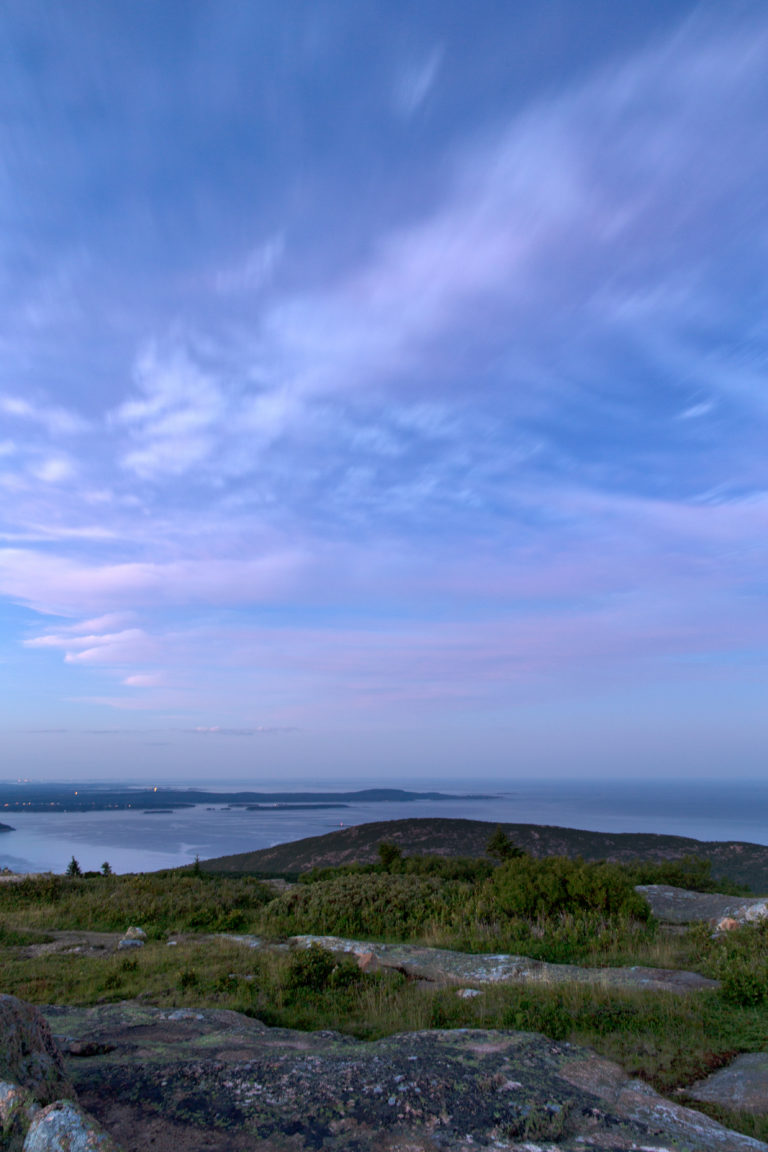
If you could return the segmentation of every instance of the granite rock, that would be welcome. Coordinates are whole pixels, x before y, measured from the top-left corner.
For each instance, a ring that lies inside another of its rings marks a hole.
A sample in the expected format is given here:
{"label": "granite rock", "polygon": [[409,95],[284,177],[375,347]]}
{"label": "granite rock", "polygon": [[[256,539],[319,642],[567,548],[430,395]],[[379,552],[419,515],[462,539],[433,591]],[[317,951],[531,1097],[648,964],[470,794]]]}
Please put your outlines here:
{"label": "granite rock", "polygon": [[574,1152],[638,1152],[768,1152],[768,1145],[726,1129],[703,1114],[666,1099],[592,1051],[530,1033],[460,1029],[402,1034],[367,1043],[331,1032],[304,1033],[268,1027],[258,1021],[224,1009],[172,1014],[134,1001],[88,1008],[46,1008],[54,1028],[98,1049],[109,1043],[112,1051],[70,1061],[81,1100],[130,1152],[143,1152],[150,1145],[159,1152],[299,1152],[477,1152],[478,1148]]}
{"label": "granite rock", "polygon": [[0,1147],[6,1152],[21,1152],[26,1132],[33,1117],[40,1108],[29,1090],[11,1082],[0,1080]]}
{"label": "granite rock", "polygon": [[635,888],[648,902],[655,917],[663,923],[676,924],[688,924],[698,922],[710,922],[713,926],[726,919],[735,921],[737,925],[756,922],[768,916],[768,897],[735,897],[731,895],[716,893],[701,893],[666,885],[640,885]]}
{"label": "granite rock", "polygon": [[10,995],[0,993],[0,1079],[27,1089],[38,1104],[47,1104],[57,1099],[74,1095],[74,1089],[66,1074],[62,1057],[44,1017],[38,1009]]}
{"label": "granite rock", "polygon": [[22,1148],[22,1152],[120,1152],[116,1144],[94,1119],[70,1100],[59,1100],[38,1111],[32,1118]]}
{"label": "granite rock", "polygon": [[634,988],[682,993],[718,987],[718,982],[692,972],[644,967],[591,968],[568,964],[555,964],[515,955],[503,954],[469,954],[441,949],[401,944],[386,944],[327,936],[304,935],[292,938],[293,947],[304,948],[319,945],[335,953],[354,955],[363,971],[373,972],[388,968],[398,970],[411,977],[441,983],[479,984],[496,983],[534,983],[557,984],[578,982],[609,987]]}
{"label": "granite rock", "polygon": [[728,1066],[718,1070],[689,1089],[687,1095],[698,1101],[719,1104],[736,1110],[763,1114],[768,1113],[768,1052],[738,1055]]}

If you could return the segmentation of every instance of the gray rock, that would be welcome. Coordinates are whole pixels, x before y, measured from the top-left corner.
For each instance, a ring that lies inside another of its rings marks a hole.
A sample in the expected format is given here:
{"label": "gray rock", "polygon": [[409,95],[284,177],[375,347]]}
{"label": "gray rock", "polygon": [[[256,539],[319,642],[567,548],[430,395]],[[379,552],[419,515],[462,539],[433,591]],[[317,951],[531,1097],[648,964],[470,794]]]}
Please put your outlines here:
{"label": "gray rock", "polygon": [[333,952],[354,955],[363,969],[368,972],[384,968],[396,969],[416,978],[443,983],[477,984],[498,983],[583,983],[614,987],[632,987],[681,993],[719,986],[717,982],[692,972],[644,967],[590,968],[566,964],[554,964],[514,955],[502,954],[466,954],[442,949],[396,944],[392,945],[327,936],[296,936],[291,940],[295,947],[309,948],[315,943]]}
{"label": "gray rock", "polygon": [[31,1120],[40,1107],[35,1101],[29,1090],[7,1081],[0,1081],[0,1147],[6,1152],[20,1152]]}
{"label": "gray rock", "polygon": [[739,1055],[726,1067],[719,1070],[693,1086],[686,1094],[699,1101],[719,1104],[732,1109],[755,1113],[768,1113],[768,1052]]}
{"label": "gray rock", "polygon": [[0,999],[0,1078],[27,1089],[38,1103],[45,1104],[64,1096],[74,1096],[74,1089],[66,1074],[61,1053],[56,1045],[47,1022],[39,1010],[11,995],[1,994]]}
{"label": "gray rock", "polygon": [[117,943],[118,950],[126,950],[139,949],[144,947],[144,941],[139,939],[127,938],[123,938]]}
{"label": "gray rock", "polygon": [[146,941],[147,935],[145,931],[140,927],[130,926],[126,931],[123,938],[127,940],[135,940]]}
{"label": "gray rock", "polygon": [[640,885],[635,888],[648,902],[655,917],[662,922],[673,924],[686,924],[703,921],[716,925],[727,918],[739,924],[755,922],[768,916],[768,897],[735,897],[727,894],[694,892],[668,885]]}
{"label": "gray rock", "polygon": [[592,1051],[529,1033],[464,1029],[404,1034],[366,1043],[331,1032],[304,1033],[267,1027],[258,1021],[227,1010],[203,1010],[177,1019],[139,1002],[125,1003],[49,1010],[59,1029],[87,1044],[112,1044],[113,1052],[71,1062],[82,1101],[116,1137],[135,1150],[154,1145],[180,1152],[239,1152],[261,1147],[267,1152],[384,1152],[474,1152],[480,1147],[548,1152],[617,1152],[632,1149],[648,1152],[768,1152],[768,1145],[726,1129],[703,1114],[666,1099]]}
{"label": "gray rock", "polygon": [[61,1099],[40,1110],[32,1119],[21,1152],[119,1152],[117,1145],[93,1118],[71,1101]]}

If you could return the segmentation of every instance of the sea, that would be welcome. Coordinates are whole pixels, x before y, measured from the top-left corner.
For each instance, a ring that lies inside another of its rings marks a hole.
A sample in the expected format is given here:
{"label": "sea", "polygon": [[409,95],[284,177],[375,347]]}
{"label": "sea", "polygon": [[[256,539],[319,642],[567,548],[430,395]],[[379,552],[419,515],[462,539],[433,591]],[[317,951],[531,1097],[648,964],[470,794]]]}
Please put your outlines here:
{"label": "sea", "polygon": [[[286,810],[268,808],[254,811],[229,806],[223,794],[221,804],[208,802],[172,812],[145,812],[139,809],[77,813],[0,813],[0,821],[13,825],[14,831],[0,834],[0,866],[18,872],[63,871],[74,855],[84,870],[98,869],[106,860],[117,873],[153,871],[219,856],[251,851],[363,823],[414,817],[462,818],[507,823],[530,823],[608,832],[643,832],[671,834],[707,841],[736,840],[768,845],[768,782],[751,780],[564,780],[387,781],[386,786],[445,792],[447,799],[359,803],[336,808]],[[185,783],[167,781],[162,783],[221,792],[274,790],[274,782],[217,781],[215,785],[198,780]],[[331,801],[333,786],[303,781],[295,790],[328,791]],[[380,782],[353,783],[348,780],[336,784],[338,791],[379,786]]]}

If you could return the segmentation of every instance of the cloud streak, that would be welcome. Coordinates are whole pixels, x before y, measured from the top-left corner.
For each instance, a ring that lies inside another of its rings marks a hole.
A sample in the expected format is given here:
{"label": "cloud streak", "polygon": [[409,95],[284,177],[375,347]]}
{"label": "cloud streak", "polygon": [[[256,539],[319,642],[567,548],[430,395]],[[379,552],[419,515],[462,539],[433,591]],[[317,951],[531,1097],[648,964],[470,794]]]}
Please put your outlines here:
{"label": "cloud streak", "polygon": [[[764,263],[768,101],[763,76],[768,24],[762,9],[747,3],[736,20],[697,5],[677,24],[664,16],[638,44],[603,31],[565,79],[529,80],[508,24],[499,27],[505,67],[487,78],[443,27],[382,28],[381,50],[358,75],[341,32],[325,28],[286,79],[277,74],[247,102],[269,123],[270,98],[280,103],[279,131],[260,138],[219,70],[209,80],[235,148],[201,165],[208,110],[180,116],[178,139],[122,165],[134,189],[112,188],[102,219],[86,196],[60,197],[64,246],[38,202],[15,258],[17,295],[44,301],[46,281],[70,285],[33,316],[9,309],[0,338],[9,369],[0,391],[0,590],[25,667],[55,669],[80,707],[165,710],[199,733],[254,732],[253,713],[278,728],[429,711],[500,709],[550,685],[677,677],[722,676],[765,651],[763,588],[768,493]],[[169,112],[147,97],[147,150]],[[168,92],[189,91],[170,54]],[[313,115],[298,97],[300,74],[315,94]]]}

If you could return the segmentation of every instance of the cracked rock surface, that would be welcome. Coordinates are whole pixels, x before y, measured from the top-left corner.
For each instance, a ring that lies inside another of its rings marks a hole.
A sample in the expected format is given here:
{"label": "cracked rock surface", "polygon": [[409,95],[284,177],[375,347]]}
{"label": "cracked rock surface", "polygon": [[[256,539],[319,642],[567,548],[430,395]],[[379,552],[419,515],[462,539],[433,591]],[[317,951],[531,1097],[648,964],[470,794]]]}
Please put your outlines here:
{"label": "cracked rock surface", "polygon": [[614,1152],[727,1152],[768,1151],[768,1145],[727,1130],[705,1116],[667,1100],[593,1052],[530,1033],[507,1031],[452,1030],[403,1034],[367,1043],[330,1032],[304,1033],[270,1027],[228,1010],[165,1011],[133,1002],[85,1008],[49,1008],[44,1011],[64,1050],[81,1101],[129,1152],[153,1148],[158,1152],[288,1152],[316,1149],[325,1152],[474,1152],[479,1148]]}

